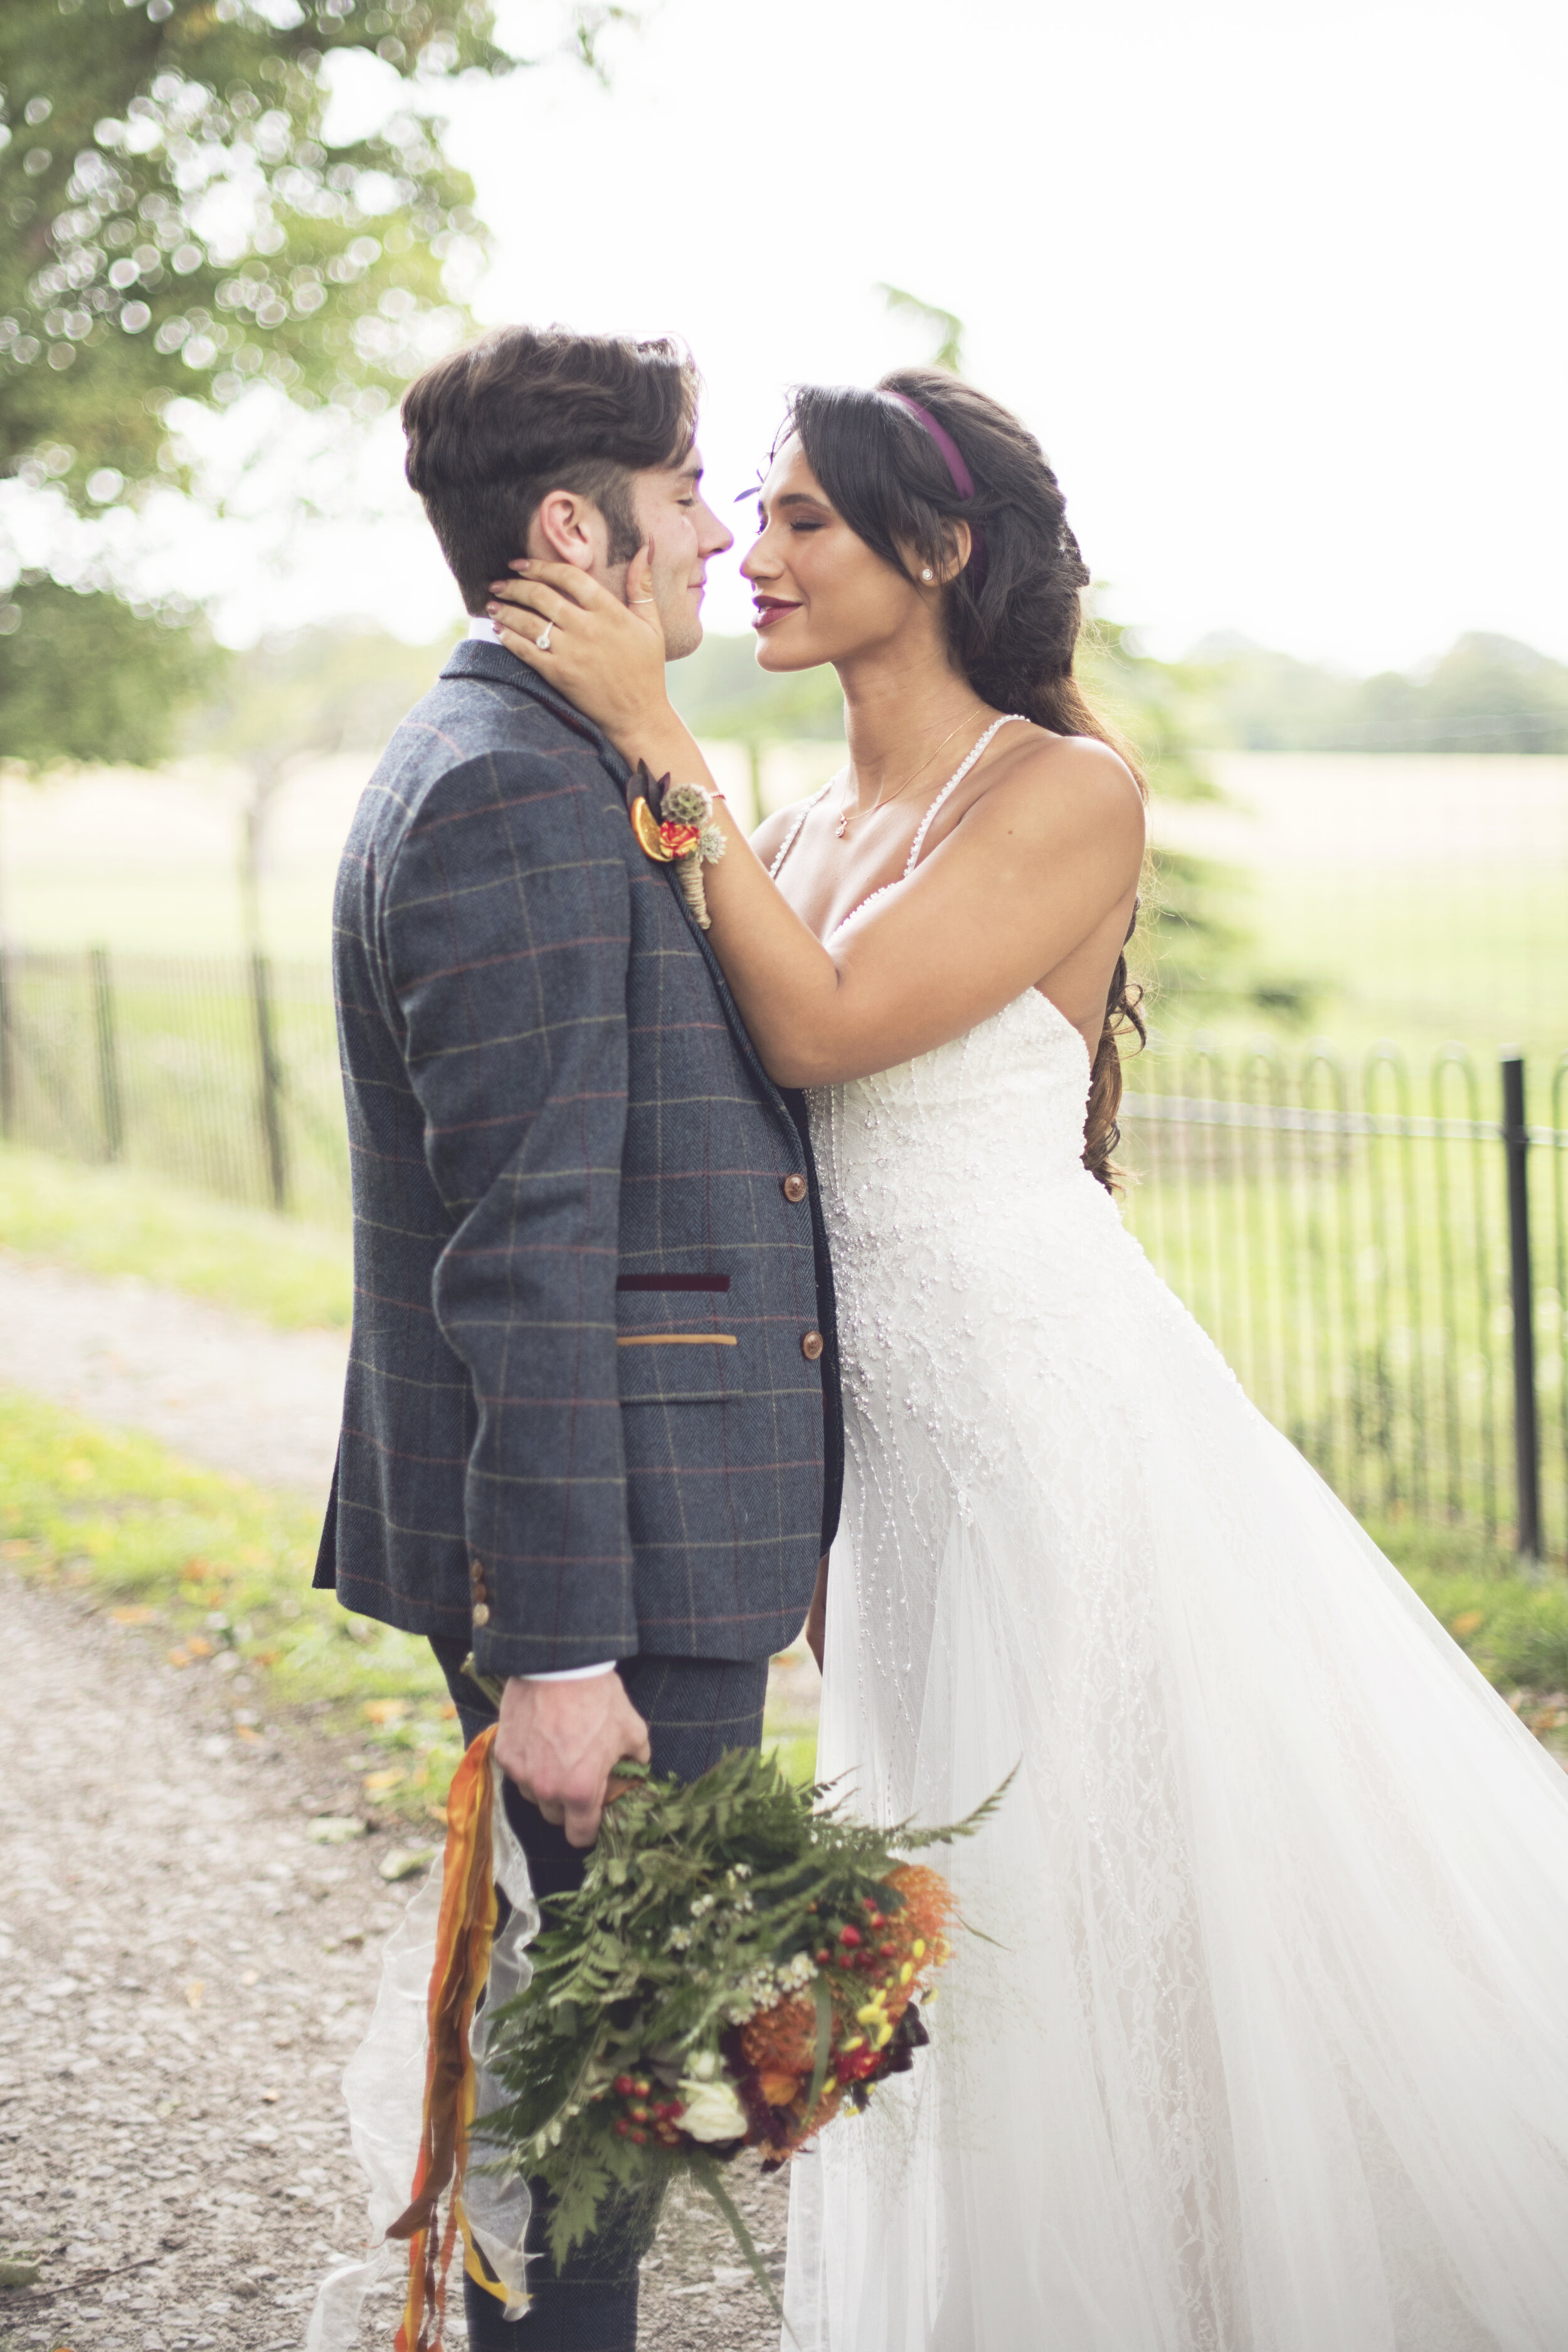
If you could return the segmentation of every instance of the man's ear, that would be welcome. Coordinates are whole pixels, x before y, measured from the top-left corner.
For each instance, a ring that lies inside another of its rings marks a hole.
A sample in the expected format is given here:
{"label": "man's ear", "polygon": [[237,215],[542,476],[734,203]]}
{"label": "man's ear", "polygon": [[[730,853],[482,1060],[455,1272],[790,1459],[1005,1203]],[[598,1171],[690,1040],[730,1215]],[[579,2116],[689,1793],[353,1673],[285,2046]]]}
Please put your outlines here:
{"label": "man's ear", "polygon": [[542,560],[563,562],[591,572],[603,551],[599,542],[605,538],[604,527],[595,506],[581,495],[565,489],[549,492],[540,505],[529,532],[529,553]]}

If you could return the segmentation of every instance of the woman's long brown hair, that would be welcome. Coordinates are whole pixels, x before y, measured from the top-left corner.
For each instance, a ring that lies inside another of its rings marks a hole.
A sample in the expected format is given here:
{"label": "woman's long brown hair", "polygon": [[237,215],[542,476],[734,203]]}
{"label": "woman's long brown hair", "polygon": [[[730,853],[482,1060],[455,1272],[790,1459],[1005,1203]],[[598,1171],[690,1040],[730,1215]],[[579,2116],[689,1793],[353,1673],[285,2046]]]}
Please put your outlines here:
{"label": "woman's long brown hair", "polygon": [[[1110,745],[1128,764],[1146,799],[1147,788],[1135,756],[1090,708],[1072,671],[1089,572],[1066,517],[1064,495],[1037,441],[1009,411],[961,380],[940,370],[912,369],[890,373],[873,392],[847,387],[800,386],[792,392],[787,429],[798,434],[807,460],[839,514],[875,551],[912,579],[911,562],[940,562],[960,519],[984,533],[985,562],[966,565],[943,593],[944,624],[952,654],[977,692],[994,709],[1017,713],[1059,736],[1089,736]],[[1102,1030],[1092,1062],[1083,1163],[1108,1190],[1119,1190],[1121,1173],[1114,1163],[1122,1083],[1120,1038],[1130,1031],[1145,1042],[1140,988],[1129,981],[1125,946],[1112,974]],[[962,499],[932,436],[889,393],[900,393],[931,411],[957,446],[973,478],[973,496]]]}

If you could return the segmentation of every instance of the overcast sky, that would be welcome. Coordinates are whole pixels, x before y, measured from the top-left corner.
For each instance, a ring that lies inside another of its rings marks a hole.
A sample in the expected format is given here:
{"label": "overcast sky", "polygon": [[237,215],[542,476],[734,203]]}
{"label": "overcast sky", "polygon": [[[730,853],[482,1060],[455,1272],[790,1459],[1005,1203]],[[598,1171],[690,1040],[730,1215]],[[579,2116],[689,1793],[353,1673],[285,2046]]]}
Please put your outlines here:
{"label": "overcast sky", "polygon": [[[1568,658],[1563,256],[1568,13],[1561,0],[661,0],[641,35],[615,41],[610,92],[559,66],[457,94],[448,147],[474,176],[496,251],[475,300],[481,316],[684,335],[709,383],[702,435],[717,505],[750,482],[793,377],[860,380],[925,350],[874,290],[887,279],[962,315],[973,379],[1021,411],[1051,456],[1108,609],[1169,655],[1217,627],[1362,669],[1420,661],[1470,626],[1505,631]],[[411,518],[335,541],[310,592],[321,608],[364,606],[360,568],[374,561],[379,615],[411,636],[430,633],[452,607],[445,576]],[[717,567],[710,625],[742,628],[748,609],[732,558]],[[516,0],[512,26],[537,29],[544,11]]]}

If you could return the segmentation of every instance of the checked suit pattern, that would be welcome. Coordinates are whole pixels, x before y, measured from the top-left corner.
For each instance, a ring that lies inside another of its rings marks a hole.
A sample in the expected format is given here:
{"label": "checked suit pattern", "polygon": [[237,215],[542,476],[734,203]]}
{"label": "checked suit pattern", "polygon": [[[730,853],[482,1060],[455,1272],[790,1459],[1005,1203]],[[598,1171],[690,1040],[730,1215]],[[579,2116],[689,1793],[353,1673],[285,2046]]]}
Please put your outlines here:
{"label": "checked suit pattern", "polygon": [[471,1641],[486,1674],[537,1673],[632,1654],[761,1660],[796,1635],[837,1513],[843,1448],[830,1273],[804,1114],[763,1073],[715,962],[666,867],[644,857],[626,817],[625,763],[593,726],[499,646],[466,640],[395,735],[359,806],[339,876],[333,950],[354,1202],[355,1309],[341,1445],[316,1579],[351,1608],[416,1633]]}

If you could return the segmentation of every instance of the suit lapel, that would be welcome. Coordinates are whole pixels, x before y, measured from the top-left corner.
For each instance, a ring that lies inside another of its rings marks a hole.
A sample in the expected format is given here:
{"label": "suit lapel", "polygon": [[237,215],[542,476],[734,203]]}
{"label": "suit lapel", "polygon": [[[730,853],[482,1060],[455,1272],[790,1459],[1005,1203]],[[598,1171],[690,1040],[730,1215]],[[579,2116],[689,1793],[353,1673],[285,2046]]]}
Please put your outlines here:
{"label": "suit lapel", "polygon": [[[517,690],[541,704],[595,752],[626,802],[632,772],[615,746],[589,719],[503,647],[483,640],[463,639],[443,668],[443,677],[477,676]],[[751,1072],[769,1101],[795,1124],[783,1095],[762,1065],[715,954],[687,904],[670,866],[665,870],[665,880],[693,943],[707,966],[728,1024]]]}

